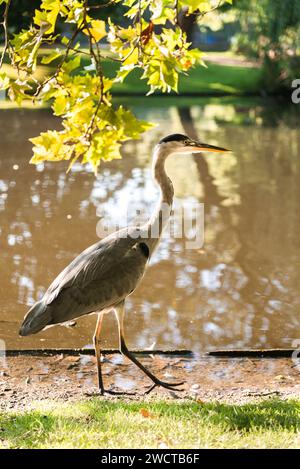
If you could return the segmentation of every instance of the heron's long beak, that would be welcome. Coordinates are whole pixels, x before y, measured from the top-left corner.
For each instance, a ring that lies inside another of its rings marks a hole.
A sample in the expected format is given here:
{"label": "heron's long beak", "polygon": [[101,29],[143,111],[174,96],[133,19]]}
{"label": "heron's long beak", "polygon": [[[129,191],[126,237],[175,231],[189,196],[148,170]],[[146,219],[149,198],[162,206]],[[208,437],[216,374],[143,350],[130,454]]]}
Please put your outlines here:
{"label": "heron's long beak", "polygon": [[195,151],[216,152],[229,152],[232,151],[221,147],[211,145],[195,141],[192,141],[194,142],[190,145],[191,151]]}

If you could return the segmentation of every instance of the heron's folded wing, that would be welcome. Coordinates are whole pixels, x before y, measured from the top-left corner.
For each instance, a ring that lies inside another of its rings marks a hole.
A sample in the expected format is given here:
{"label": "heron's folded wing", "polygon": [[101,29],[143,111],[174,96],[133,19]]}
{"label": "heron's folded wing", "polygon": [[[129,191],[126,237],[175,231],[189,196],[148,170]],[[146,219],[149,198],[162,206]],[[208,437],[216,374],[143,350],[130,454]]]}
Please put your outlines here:
{"label": "heron's folded wing", "polygon": [[80,254],[59,274],[49,287],[45,295],[44,300],[47,305],[51,304],[58,296],[62,291],[73,286],[81,290],[86,288],[87,285],[101,280],[107,272],[111,272],[114,268],[117,272],[119,266],[130,253],[132,249],[139,241],[129,236],[110,236],[88,248]]}

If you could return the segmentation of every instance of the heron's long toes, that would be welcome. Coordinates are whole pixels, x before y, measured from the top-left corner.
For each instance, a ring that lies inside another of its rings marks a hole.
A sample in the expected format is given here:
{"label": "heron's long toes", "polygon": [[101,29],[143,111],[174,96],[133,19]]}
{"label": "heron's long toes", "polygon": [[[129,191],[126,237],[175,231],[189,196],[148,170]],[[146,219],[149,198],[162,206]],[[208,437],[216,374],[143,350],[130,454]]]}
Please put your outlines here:
{"label": "heron's long toes", "polygon": [[[185,390],[184,389],[176,387],[172,385],[168,385],[164,384],[165,385],[159,385],[165,388],[170,390],[175,391],[181,392]],[[182,384],[181,382],[180,384]],[[178,386],[177,384],[176,386]]]}
{"label": "heron's long toes", "polygon": [[[159,386],[160,386],[170,389],[175,388],[179,386],[181,386],[185,383],[184,382],[172,383],[161,381],[160,381],[156,384]],[[178,388],[177,390],[179,390]]]}
{"label": "heron's long toes", "polygon": [[156,386],[158,386],[155,382],[144,394],[146,395],[150,393]]}
{"label": "heron's long toes", "polygon": [[163,381],[157,380],[145,393],[145,394],[149,394],[155,387],[160,386],[165,388],[169,390],[182,392],[185,389],[178,389],[178,386],[180,386],[184,384],[184,382],[172,383],[165,382]]}
{"label": "heron's long toes", "polygon": [[173,387],[180,386],[185,384],[184,380],[183,382],[171,383],[161,382],[169,386]]}

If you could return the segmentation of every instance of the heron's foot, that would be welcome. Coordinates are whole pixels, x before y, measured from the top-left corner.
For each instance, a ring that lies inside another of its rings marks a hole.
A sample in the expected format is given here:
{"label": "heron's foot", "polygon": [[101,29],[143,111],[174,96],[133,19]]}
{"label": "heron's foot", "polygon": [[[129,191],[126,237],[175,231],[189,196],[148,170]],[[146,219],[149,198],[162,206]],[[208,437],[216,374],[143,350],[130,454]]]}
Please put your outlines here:
{"label": "heron's foot", "polygon": [[169,390],[182,392],[183,390],[184,389],[179,389],[176,387],[181,386],[185,383],[184,382],[172,383],[165,382],[157,379],[154,383],[145,393],[146,395],[148,394],[157,387],[160,386],[165,388]]}

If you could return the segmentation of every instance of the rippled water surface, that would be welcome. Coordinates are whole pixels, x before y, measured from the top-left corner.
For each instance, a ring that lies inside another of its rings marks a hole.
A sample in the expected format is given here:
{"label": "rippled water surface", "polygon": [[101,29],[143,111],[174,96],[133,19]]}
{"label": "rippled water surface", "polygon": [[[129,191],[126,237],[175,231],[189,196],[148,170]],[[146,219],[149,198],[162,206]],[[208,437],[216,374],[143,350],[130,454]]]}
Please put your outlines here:
{"label": "rippled water surface", "polygon": [[[150,214],[158,195],[150,170],[152,148],[159,138],[171,132],[184,132],[198,135],[203,141],[233,149],[230,155],[207,154],[203,156],[181,155],[169,157],[167,170],[175,185],[175,206],[200,202],[205,203],[205,242],[201,249],[186,249],[186,239],[165,237],[154,256],[143,281],[127,302],[126,333],[131,348],[187,348],[201,351],[217,348],[293,347],[293,341],[300,338],[300,161],[300,112],[294,108],[286,109],[271,103],[240,103],[194,101],[192,106],[173,105],[172,101],[158,99],[150,101],[147,109],[142,102],[132,100],[135,112],[141,117],[157,123],[157,127],[139,142],[130,142],[124,146],[122,160],[102,165],[97,179],[89,169],[77,166],[67,175],[65,162],[34,166],[28,164],[31,154],[31,144],[26,140],[45,129],[60,126],[47,110],[1,110],[0,211],[0,336],[8,348],[79,347],[90,345],[96,317],[92,315],[81,319],[74,328],[56,327],[32,337],[18,338],[18,328],[28,306],[41,296],[54,277],[83,249],[97,240],[96,227],[101,217],[110,226],[126,223],[126,214],[141,210]],[[102,336],[104,346],[116,346],[116,324],[113,316],[107,315]]]}

